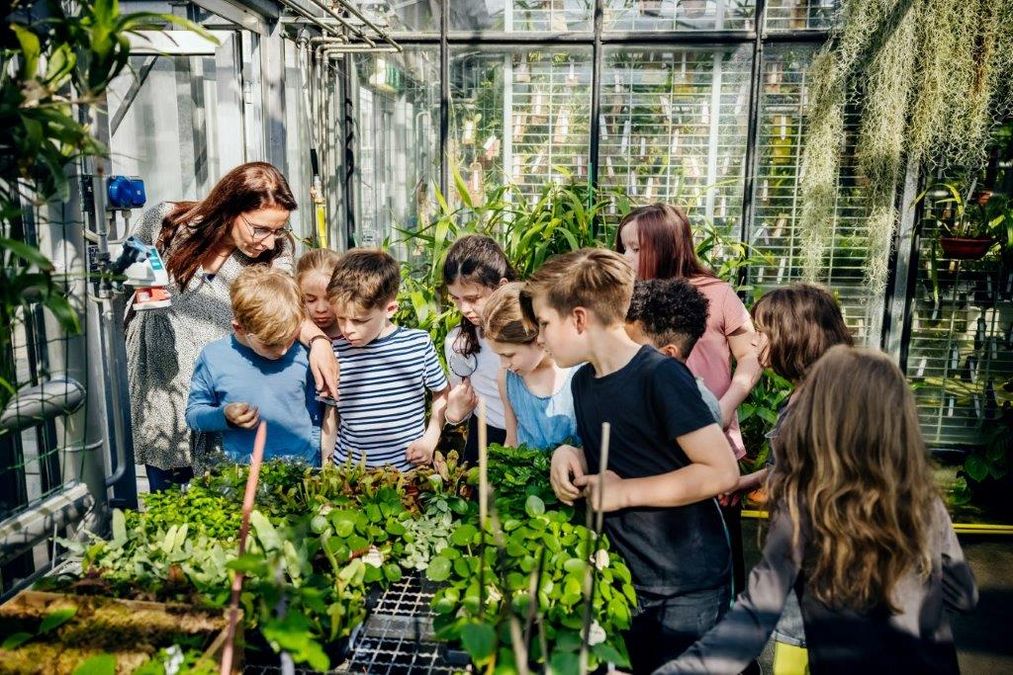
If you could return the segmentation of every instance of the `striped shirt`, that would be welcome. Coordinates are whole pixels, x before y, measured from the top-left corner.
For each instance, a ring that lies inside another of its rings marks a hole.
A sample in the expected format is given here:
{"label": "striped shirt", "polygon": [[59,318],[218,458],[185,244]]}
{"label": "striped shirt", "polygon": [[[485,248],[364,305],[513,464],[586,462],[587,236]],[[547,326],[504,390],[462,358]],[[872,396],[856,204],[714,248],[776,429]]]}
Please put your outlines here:
{"label": "striped shirt", "polygon": [[428,332],[398,327],[391,334],[377,339],[361,347],[353,346],[343,339],[335,340],[334,350],[341,367],[339,404],[340,425],[334,459],[338,464],[350,458],[357,463],[365,453],[368,467],[391,465],[400,470],[413,468],[405,456],[408,445],[424,435],[426,422],[426,389],[436,392],[446,388],[448,383]]}

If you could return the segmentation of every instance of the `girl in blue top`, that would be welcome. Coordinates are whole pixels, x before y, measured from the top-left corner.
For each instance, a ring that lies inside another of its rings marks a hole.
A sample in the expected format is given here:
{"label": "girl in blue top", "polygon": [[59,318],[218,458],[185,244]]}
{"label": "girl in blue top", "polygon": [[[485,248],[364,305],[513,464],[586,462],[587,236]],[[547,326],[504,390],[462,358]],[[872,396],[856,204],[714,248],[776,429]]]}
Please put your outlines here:
{"label": "girl in blue top", "polygon": [[507,446],[525,445],[542,450],[552,450],[562,444],[576,441],[576,422],[570,383],[576,368],[560,368],[539,342],[537,328],[524,319],[520,303],[520,292],[525,284],[516,282],[503,285],[487,299],[483,312],[483,330],[491,348],[500,358],[499,389],[503,403]]}

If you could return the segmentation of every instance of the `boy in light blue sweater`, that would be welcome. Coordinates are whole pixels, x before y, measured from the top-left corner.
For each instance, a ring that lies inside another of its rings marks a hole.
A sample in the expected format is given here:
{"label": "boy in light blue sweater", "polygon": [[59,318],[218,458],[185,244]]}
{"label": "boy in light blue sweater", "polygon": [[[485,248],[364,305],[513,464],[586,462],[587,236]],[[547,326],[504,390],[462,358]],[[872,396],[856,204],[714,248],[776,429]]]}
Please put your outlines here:
{"label": "boy in light blue sweater", "polygon": [[317,399],[306,348],[297,342],[304,315],[302,298],[294,278],[284,273],[261,265],[242,271],[230,288],[234,334],[207,344],[196,363],[186,410],[186,422],[194,431],[222,433],[224,453],[235,462],[248,462],[258,424],[263,419],[269,424],[264,459],[283,457],[302,460],[313,466],[320,466],[333,449],[336,426],[333,408],[326,408]]}

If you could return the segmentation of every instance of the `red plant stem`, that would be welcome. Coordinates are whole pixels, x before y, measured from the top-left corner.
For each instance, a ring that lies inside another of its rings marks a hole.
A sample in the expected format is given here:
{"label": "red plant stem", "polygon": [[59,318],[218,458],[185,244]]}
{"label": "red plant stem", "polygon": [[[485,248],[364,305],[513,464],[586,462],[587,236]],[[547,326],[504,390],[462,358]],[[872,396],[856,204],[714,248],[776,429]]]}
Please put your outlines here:
{"label": "red plant stem", "polygon": [[[245,553],[246,543],[250,525],[250,518],[254,505],[258,480],[266,442],[266,422],[261,421],[255,438],[251,464],[245,490],[242,511],[242,519],[239,540],[239,557]],[[242,572],[237,571],[233,579],[231,590],[231,598],[229,611],[227,639],[224,647],[220,671],[220,675],[230,675],[234,658],[235,644],[235,637],[238,620],[239,603],[243,580]]]}

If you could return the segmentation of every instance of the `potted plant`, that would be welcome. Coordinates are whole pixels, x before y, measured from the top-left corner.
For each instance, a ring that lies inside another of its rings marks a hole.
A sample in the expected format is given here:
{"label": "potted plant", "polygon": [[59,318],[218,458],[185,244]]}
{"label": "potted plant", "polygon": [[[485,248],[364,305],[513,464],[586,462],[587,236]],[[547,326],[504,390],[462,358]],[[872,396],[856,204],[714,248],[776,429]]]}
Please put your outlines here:
{"label": "potted plant", "polygon": [[935,215],[940,225],[940,244],[944,257],[960,260],[976,260],[982,258],[997,241],[997,236],[1007,224],[1010,209],[1008,199],[1004,196],[993,196],[991,192],[970,193],[966,199],[961,194],[958,186],[952,183],[942,182],[932,185],[918,197],[917,202],[927,196],[933,199],[933,206],[942,209]]}

